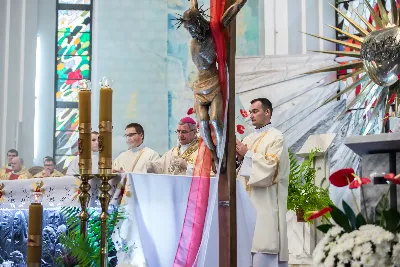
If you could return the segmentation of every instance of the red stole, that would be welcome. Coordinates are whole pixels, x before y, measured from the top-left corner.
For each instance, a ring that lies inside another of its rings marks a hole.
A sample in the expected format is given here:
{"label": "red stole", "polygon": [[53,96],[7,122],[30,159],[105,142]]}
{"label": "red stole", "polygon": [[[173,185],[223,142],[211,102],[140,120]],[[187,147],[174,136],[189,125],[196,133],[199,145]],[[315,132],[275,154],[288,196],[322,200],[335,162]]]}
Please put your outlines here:
{"label": "red stole", "polygon": [[6,173],[12,172],[12,169],[6,168],[5,170],[5,174]]}
{"label": "red stole", "polygon": [[18,180],[18,179],[20,175],[18,174],[16,174],[12,173],[9,178],[9,180]]}

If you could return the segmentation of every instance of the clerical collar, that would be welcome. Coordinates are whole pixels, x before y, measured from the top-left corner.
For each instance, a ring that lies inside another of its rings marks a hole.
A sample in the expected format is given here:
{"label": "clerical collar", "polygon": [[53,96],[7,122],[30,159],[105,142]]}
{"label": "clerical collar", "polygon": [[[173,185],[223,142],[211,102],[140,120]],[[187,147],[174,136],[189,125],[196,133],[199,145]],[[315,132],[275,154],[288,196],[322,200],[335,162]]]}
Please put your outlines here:
{"label": "clerical collar", "polygon": [[255,130],[256,133],[262,133],[266,132],[270,129],[272,128],[272,124],[270,123],[268,123],[268,124],[260,128],[256,129]]}
{"label": "clerical collar", "polygon": [[93,152],[92,150],[92,155],[99,155],[99,154],[98,150],[97,152]]}
{"label": "clerical collar", "polygon": [[143,149],[144,147],[145,149],[145,146],[143,142],[140,146],[136,147],[131,149],[132,152],[137,152]]}

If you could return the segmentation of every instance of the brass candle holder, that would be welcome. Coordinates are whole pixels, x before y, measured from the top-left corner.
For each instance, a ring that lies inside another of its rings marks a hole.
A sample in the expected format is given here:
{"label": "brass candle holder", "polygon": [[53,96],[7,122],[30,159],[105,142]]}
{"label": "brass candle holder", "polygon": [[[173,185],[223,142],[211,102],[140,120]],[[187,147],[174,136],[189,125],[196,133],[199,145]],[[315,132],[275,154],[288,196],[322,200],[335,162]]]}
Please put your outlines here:
{"label": "brass candle holder", "polygon": [[117,175],[112,173],[112,169],[99,169],[98,178],[102,181],[99,188],[101,192],[99,198],[101,205],[102,211],[100,215],[101,229],[100,252],[100,263],[102,267],[106,267],[108,264],[108,240],[107,242],[108,234],[107,221],[109,216],[108,211],[111,196],[108,192],[111,190],[111,186],[108,182],[113,179]]}
{"label": "brass candle holder", "polygon": [[101,204],[102,212],[100,215],[101,227],[100,257],[100,266],[105,267],[108,265],[108,243],[107,239],[108,235],[107,221],[109,216],[108,211],[111,196],[108,192],[112,189],[109,181],[117,175],[112,173],[112,95],[113,91],[111,87],[112,83],[111,79],[104,77],[100,83],[100,92],[99,125],[99,172],[98,176],[101,180],[100,190],[101,192],[99,198]]}
{"label": "brass candle holder", "polygon": [[80,89],[79,94],[79,125],[78,129],[79,133],[78,145],[79,159],[79,175],[81,181],[79,198],[81,206],[81,210],[79,217],[81,221],[80,226],[80,230],[81,236],[86,236],[87,232],[87,224],[89,216],[87,209],[90,199],[90,186],[89,181],[92,177],[92,167],[91,134],[91,82],[88,80],[82,80],[79,84]]}

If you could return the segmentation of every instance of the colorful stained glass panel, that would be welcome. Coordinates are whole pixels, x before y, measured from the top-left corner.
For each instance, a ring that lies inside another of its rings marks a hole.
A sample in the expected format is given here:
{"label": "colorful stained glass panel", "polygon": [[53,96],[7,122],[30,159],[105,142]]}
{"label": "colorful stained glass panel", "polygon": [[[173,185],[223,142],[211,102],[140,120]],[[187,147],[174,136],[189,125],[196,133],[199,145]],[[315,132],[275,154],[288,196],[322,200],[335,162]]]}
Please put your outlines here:
{"label": "colorful stained glass panel", "polygon": [[77,155],[78,151],[78,144],[79,132],[77,131],[56,131],[55,135],[56,139],[56,149],[55,154],[58,155]]}
{"label": "colorful stained glass panel", "polygon": [[56,108],[56,130],[59,131],[74,131],[77,129],[78,125],[78,120],[79,116],[78,109],[74,108]]}
{"label": "colorful stained glass panel", "polygon": [[90,41],[90,33],[86,32],[84,33],[80,32],[76,33],[62,32],[58,32],[58,42],[57,55],[61,56],[62,55],[76,56],[78,55],[82,56],[85,55],[89,55]]}
{"label": "colorful stained glass panel", "polygon": [[90,56],[57,56],[57,71],[58,79],[62,79],[74,81],[74,80],[89,79],[90,60]]}
{"label": "colorful stained glass panel", "polygon": [[87,4],[87,5],[91,4],[91,0],[59,0],[58,2],[61,4]]}
{"label": "colorful stained glass panel", "polygon": [[89,32],[90,30],[90,24],[91,20],[90,15],[90,11],[84,10],[85,11],[79,10],[58,10],[58,31],[61,32],[77,33],[78,32]]}
{"label": "colorful stained glass panel", "polygon": [[76,156],[74,155],[64,155],[60,156],[56,156],[55,158],[56,164],[56,168],[59,170],[67,169],[71,162]]}
{"label": "colorful stained glass panel", "polygon": [[78,102],[79,85],[79,81],[71,80],[58,80],[57,83],[56,101],[69,102]]}

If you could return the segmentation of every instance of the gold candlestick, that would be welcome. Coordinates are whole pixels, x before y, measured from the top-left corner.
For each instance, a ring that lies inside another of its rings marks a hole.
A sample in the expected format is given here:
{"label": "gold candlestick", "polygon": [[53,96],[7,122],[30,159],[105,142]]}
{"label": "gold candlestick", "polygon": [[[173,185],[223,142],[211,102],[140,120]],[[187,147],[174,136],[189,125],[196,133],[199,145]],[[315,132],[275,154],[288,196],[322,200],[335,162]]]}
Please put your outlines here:
{"label": "gold candlestick", "polygon": [[89,212],[88,214],[87,209],[90,199],[90,187],[89,181],[91,178],[92,168],[91,135],[91,82],[87,80],[83,80],[80,82],[79,101],[79,148],[79,169],[81,181],[79,198],[81,206],[81,211],[79,215],[80,221],[80,232],[82,236],[86,236],[87,232],[87,224],[89,217]]}
{"label": "gold candlestick", "polygon": [[100,103],[99,108],[100,112],[99,117],[99,176],[101,180],[100,190],[101,192],[99,198],[101,204],[102,212],[100,215],[101,226],[100,259],[100,263],[102,267],[106,267],[108,264],[108,244],[107,240],[108,236],[107,226],[108,210],[110,200],[110,196],[109,192],[111,188],[109,181],[115,177],[116,175],[112,173],[112,96],[113,90],[111,89],[112,81],[111,79],[104,77],[100,83],[101,88],[100,91]]}
{"label": "gold candlestick", "polygon": [[101,184],[99,188],[101,192],[99,198],[101,204],[102,212],[100,215],[101,227],[101,231],[100,254],[100,259],[101,267],[106,267],[108,264],[108,240],[107,242],[108,235],[107,222],[109,214],[108,213],[108,209],[111,196],[109,193],[111,186],[108,182],[117,175],[112,173],[111,169],[99,169],[99,177],[101,180]]}
{"label": "gold candlestick", "polygon": [[39,190],[36,190],[33,194],[34,199],[32,203],[29,207],[29,217],[28,232],[27,265],[29,267],[41,267],[42,243],[42,229],[43,207],[41,204],[42,194],[39,187]]}

